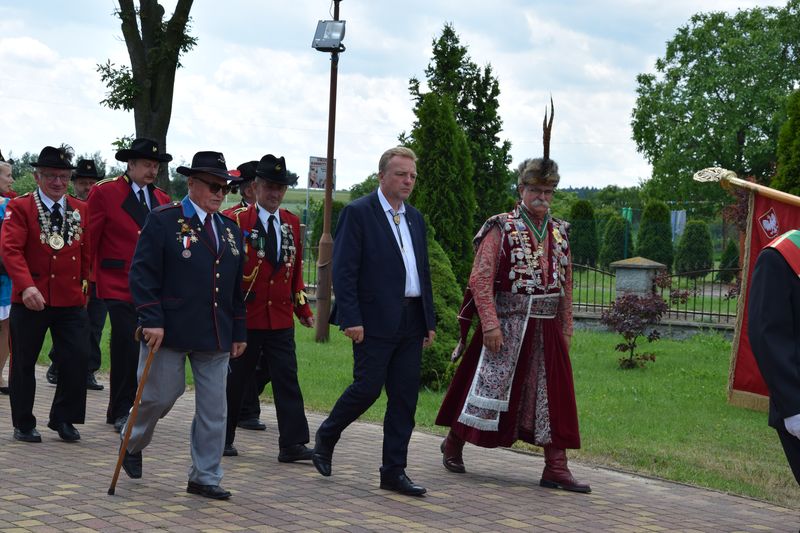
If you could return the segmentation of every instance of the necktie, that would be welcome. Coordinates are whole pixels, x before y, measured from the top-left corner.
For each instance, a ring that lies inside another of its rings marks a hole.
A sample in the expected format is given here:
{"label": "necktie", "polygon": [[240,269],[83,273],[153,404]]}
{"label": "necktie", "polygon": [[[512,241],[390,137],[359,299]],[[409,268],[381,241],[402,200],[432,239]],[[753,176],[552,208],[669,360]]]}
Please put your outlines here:
{"label": "necktie", "polygon": [[277,265],[278,261],[277,246],[277,236],[274,224],[275,220],[275,215],[269,215],[266,242],[266,257],[273,265]]}
{"label": "necktie", "polygon": [[50,220],[52,229],[55,232],[60,232],[62,228],[63,218],[60,212],[61,207],[59,203],[54,203],[53,207],[52,207]]}
{"label": "necktie", "polygon": [[149,208],[146,201],[144,194],[144,190],[140,189],[138,192],[138,197],[139,201],[144,208],[145,210],[149,212]]}
{"label": "necktie", "polygon": [[214,232],[211,220],[212,217],[211,214],[207,214],[205,218],[204,227],[204,231],[206,232],[209,239],[212,245],[214,251],[217,251],[218,247],[216,236]]}

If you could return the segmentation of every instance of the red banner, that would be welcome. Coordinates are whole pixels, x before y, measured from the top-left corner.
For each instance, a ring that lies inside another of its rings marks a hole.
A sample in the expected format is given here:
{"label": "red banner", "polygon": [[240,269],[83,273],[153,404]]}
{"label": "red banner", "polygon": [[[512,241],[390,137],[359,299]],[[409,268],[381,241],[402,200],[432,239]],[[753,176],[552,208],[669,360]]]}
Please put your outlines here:
{"label": "red banner", "polygon": [[766,197],[756,192],[750,192],[750,216],[743,254],[743,272],[742,293],[744,297],[739,300],[736,327],[732,352],[728,396],[729,402],[734,405],[762,410],[768,410],[768,391],[754,358],[747,333],[747,299],[749,295],[749,283],[757,257],[762,249],[772,240],[788,230],[800,228],[800,209],[796,206],[787,204],[778,200]]}

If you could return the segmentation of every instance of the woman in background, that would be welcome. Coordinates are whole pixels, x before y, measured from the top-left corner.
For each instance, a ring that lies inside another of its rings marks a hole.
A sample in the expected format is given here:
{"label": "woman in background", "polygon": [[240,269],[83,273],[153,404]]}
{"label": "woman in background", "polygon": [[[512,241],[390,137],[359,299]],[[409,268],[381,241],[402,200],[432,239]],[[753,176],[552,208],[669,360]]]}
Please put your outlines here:
{"label": "woman in background", "polygon": [[[3,375],[4,369],[9,356],[9,330],[8,321],[11,301],[11,281],[0,261],[0,394],[9,394],[8,380]],[[10,200],[6,195],[12,191],[13,178],[12,177],[12,167],[10,163],[4,161],[0,161],[0,229],[5,215],[6,208]]]}

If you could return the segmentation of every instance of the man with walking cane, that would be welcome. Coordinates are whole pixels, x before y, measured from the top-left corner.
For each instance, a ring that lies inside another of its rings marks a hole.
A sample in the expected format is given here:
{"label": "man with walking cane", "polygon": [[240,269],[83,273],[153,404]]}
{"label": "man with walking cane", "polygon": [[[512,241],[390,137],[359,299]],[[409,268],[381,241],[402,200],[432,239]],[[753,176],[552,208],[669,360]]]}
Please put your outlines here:
{"label": "man with walking cane", "polygon": [[[196,411],[191,427],[191,465],[187,492],[215,499],[227,499],[232,495],[220,486],[222,475],[221,461],[226,430],[226,381],[229,357],[240,357],[246,346],[245,308],[241,288],[244,255],[241,232],[232,220],[217,213],[236,171],[228,171],[222,153],[204,151],[194,155],[191,168],[181,166],[176,171],[188,177],[188,195],[183,200],[155,208],[148,217],[136,247],[130,273],[130,289],[137,311],[142,338],[139,365],[141,396],[137,417],[132,415],[123,431],[125,437],[131,427],[122,465],[129,477],[142,477],[142,451],[150,442],[158,419],[166,415],[185,389],[184,365],[188,354],[193,373],[196,392]],[[147,380],[143,379],[142,373],[151,350],[155,352]]]}

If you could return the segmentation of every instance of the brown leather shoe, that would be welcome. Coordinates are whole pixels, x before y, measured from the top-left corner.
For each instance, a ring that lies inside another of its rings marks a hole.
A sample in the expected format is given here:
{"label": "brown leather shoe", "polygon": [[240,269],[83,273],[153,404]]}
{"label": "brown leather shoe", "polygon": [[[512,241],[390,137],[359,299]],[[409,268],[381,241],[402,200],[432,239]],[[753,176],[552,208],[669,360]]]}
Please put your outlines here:
{"label": "brown leather shoe", "polygon": [[581,493],[591,493],[591,489],[589,485],[576,481],[567,466],[567,458],[565,450],[552,447],[553,446],[544,446],[545,458],[545,467],[540,482],[540,486],[548,488],[554,488]]}
{"label": "brown leather shoe", "polygon": [[444,467],[449,471],[455,473],[465,473],[465,467],[462,454],[464,441],[450,431],[440,446],[443,456],[442,462]]}

